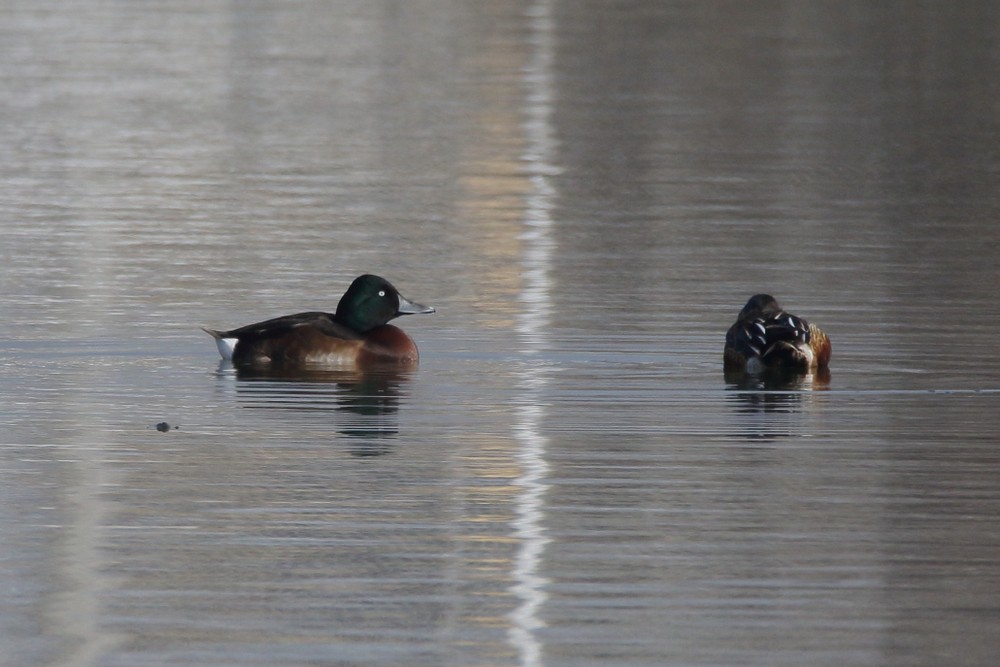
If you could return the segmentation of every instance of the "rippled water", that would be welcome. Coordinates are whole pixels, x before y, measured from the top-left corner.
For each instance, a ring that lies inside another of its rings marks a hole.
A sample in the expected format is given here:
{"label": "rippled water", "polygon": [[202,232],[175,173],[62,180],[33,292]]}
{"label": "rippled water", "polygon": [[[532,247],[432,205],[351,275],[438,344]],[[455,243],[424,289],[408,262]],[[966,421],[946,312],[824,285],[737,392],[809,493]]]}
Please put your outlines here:
{"label": "rippled water", "polygon": [[[986,1],[940,5],[605,2],[45,2],[0,8],[0,167],[2,208],[0,378],[0,665],[992,665],[1000,646],[1000,455],[1000,364],[994,354],[1000,231],[997,8]],[[421,347],[422,363],[414,372],[246,376],[220,362],[201,325],[226,328],[298,310],[331,309],[355,274],[377,272],[438,313],[400,321]],[[834,348],[831,373],[780,386],[722,375],[723,334],[748,295],[765,290],[830,333]]]}

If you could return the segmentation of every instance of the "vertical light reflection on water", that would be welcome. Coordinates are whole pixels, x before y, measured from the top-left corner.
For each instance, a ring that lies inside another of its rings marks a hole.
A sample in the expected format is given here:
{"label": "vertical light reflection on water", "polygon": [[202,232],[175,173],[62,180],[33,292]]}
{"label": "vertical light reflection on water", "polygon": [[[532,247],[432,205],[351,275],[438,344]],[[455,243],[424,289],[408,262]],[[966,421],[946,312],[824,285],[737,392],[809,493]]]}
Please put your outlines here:
{"label": "vertical light reflection on water", "polygon": [[[87,388],[102,386],[108,382],[99,365],[89,365],[64,374],[67,383],[61,395],[60,411],[70,419],[73,429],[65,444],[65,456],[73,471],[63,490],[66,518],[60,529],[58,580],[59,590],[46,607],[44,611],[48,632],[65,640],[65,651],[52,662],[53,667],[80,667],[99,664],[103,655],[122,641],[122,637],[101,627],[99,623],[102,593],[110,586],[102,558],[102,548],[108,544],[107,533],[111,508],[103,495],[107,488],[117,484],[117,476],[106,463],[109,458],[109,446],[103,434],[105,430]],[[90,298],[75,304],[71,322],[93,326],[101,322],[102,315],[112,310],[105,298],[110,270],[106,254],[81,252],[75,258],[78,284]],[[113,244],[113,234],[98,224],[88,226],[84,248],[107,248]],[[104,330],[112,330],[114,325],[104,321]]]}
{"label": "vertical light reflection on water", "polygon": [[518,457],[521,473],[514,483],[519,489],[516,505],[516,517],[512,525],[519,547],[514,563],[512,592],[521,602],[511,614],[510,641],[519,653],[521,666],[542,665],[542,646],[535,633],[544,625],[538,614],[546,598],[544,587],[547,581],[538,571],[548,541],[544,524],[544,500],[548,467],[545,457],[546,439],[540,431],[544,416],[541,394],[548,380],[546,369],[537,362],[537,354],[545,348],[545,330],[550,320],[550,293],[549,266],[554,244],[551,234],[554,191],[548,180],[556,171],[550,161],[555,142],[551,126],[554,37],[551,2],[540,0],[529,10],[529,38],[532,49],[524,74],[526,93],[524,128],[527,146],[523,157],[531,186],[525,204],[522,256],[523,285],[520,297],[522,308],[517,327],[521,340],[521,349],[528,358],[522,368],[521,391],[514,436],[519,445]]}
{"label": "vertical light reflection on water", "polygon": [[122,638],[99,628],[100,599],[107,583],[102,571],[101,546],[106,543],[107,507],[100,497],[103,489],[110,484],[109,475],[99,458],[104,450],[103,446],[81,439],[72,443],[76,484],[67,489],[67,502],[70,507],[71,518],[61,530],[60,559],[60,592],[53,597],[45,612],[46,622],[52,635],[66,639],[67,650],[52,663],[53,667],[80,667],[98,664],[106,651],[120,643]]}

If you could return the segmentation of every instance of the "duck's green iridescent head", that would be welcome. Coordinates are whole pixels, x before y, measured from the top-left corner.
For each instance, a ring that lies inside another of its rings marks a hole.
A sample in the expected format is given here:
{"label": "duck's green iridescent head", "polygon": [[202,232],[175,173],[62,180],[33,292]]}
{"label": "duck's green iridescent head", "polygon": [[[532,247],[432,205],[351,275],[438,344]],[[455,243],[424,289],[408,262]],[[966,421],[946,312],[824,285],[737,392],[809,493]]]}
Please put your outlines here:
{"label": "duck's green iridescent head", "polygon": [[362,333],[384,324],[401,315],[431,313],[436,309],[406,300],[386,279],[370,274],[365,274],[356,278],[341,299],[336,310],[336,319],[356,331]]}

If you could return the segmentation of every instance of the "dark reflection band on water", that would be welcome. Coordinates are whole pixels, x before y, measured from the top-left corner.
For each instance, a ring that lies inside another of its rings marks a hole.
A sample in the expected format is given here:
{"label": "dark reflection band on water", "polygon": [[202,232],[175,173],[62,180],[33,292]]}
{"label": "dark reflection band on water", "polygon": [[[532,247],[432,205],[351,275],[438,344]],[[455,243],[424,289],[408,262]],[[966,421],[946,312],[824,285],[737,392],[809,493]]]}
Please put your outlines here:
{"label": "dark reflection band on water", "polygon": [[518,490],[512,527],[518,546],[513,566],[511,591],[520,603],[510,615],[509,641],[518,652],[520,665],[531,667],[543,664],[542,646],[536,632],[545,625],[539,615],[547,596],[545,590],[547,580],[539,572],[548,539],[544,525],[548,467],[546,460],[547,441],[541,430],[545,414],[541,395],[548,381],[546,368],[533,360],[546,346],[545,332],[551,317],[550,308],[551,288],[549,272],[554,250],[552,208],[555,193],[549,178],[556,171],[552,162],[555,142],[551,119],[553,104],[554,25],[551,2],[540,0],[529,9],[529,36],[531,52],[524,74],[526,93],[524,130],[527,144],[523,157],[530,182],[523,221],[521,311],[517,324],[522,352],[529,358],[521,365],[520,394],[513,434],[519,448],[517,455],[520,473],[513,483]]}
{"label": "dark reflection band on water", "polygon": [[831,373],[827,368],[813,372],[805,373],[774,371],[760,375],[741,372],[726,372],[724,376],[729,396],[737,414],[741,417],[740,430],[741,436],[748,440],[772,441],[784,437],[792,436],[796,432],[787,418],[808,408],[814,392],[829,389]]}
{"label": "dark reflection band on water", "polygon": [[298,368],[235,368],[228,362],[221,362],[217,374],[225,388],[242,408],[291,411],[306,413],[323,413],[321,427],[332,426],[332,433],[352,439],[351,453],[358,456],[380,455],[392,451],[392,442],[399,436],[399,408],[404,386],[411,380],[412,371],[405,369],[378,369],[362,371]]}

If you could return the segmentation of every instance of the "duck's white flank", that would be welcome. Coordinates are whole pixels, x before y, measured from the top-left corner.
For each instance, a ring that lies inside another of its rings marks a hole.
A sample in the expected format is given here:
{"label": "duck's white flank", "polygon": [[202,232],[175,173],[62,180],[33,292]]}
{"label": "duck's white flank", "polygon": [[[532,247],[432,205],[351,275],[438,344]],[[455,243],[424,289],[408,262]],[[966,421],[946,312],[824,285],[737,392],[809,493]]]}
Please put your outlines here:
{"label": "duck's white flank", "polygon": [[202,326],[202,330],[211,335],[215,341],[219,352],[224,360],[231,361],[235,347],[238,341],[236,338],[225,338],[217,331]]}
{"label": "duck's white flank", "polygon": [[231,361],[235,347],[238,341],[236,338],[216,338],[215,341],[220,354],[224,360]]}

